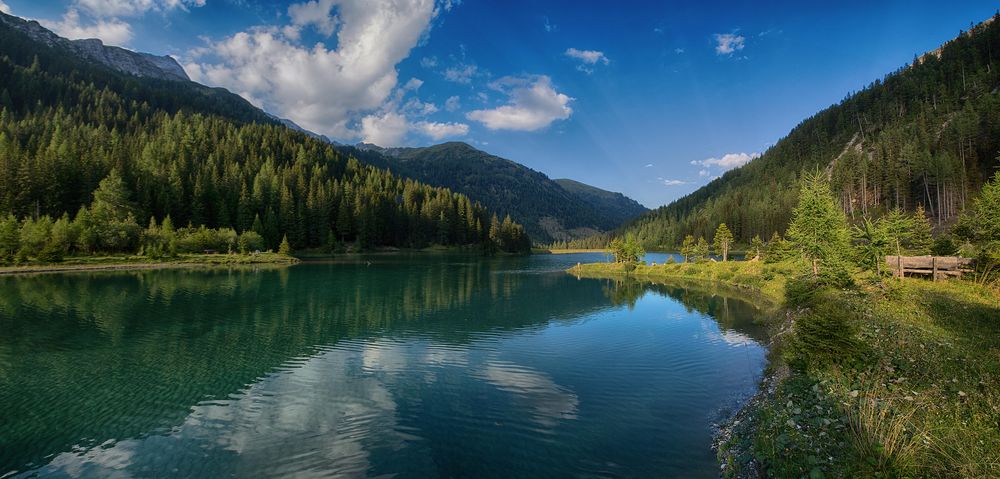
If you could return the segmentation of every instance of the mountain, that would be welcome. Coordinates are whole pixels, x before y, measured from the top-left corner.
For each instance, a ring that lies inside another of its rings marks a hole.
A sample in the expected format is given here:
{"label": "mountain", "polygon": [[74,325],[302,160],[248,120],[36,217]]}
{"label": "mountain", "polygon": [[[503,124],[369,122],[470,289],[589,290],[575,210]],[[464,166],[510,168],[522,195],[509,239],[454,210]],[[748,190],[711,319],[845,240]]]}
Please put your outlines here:
{"label": "mountain", "polygon": [[[0,14],[0,227],[0,252],[37,257],[40,244],[58,244],[64,253],[136,251],[144,237],[139,226],[168,217],[184,231],[191,250],[200,251],[196,244],[209,237],[235,237],[235,231],[259,233],[267,247],[276,248],[285,237],[293,248],[329,248],[349,242],[363,248],[389,246],[462,245],[523,252],[531,245],[521,226],[509,221],[491,225],[492,212],[462,194],[409,179],[338,153],[330,143],[291,128],[223,88],[210,88],[169,74],[169,64],[158,74],[149,70],[157,57],[101,46],[106,55],[86,50],[100,46],[93,42],[70,42],[28,21]],[[122,58],[135,59],[135,63],[117,62]],[[94,192],[101,186],[100,205]],[[137,71],[130,67],[148,61]]]}
{"label": "mountain", "polygon": [[608,191],[570,179],[555,179],[554,181],[571,194],[590,205],[599,216],[610,218],[622,225],[627,221],[649,211],[646,207],[621,193]]}
{"label": "mountain", "polygon": [[755,161],[727,173],[694,192],[635,220],[617,233],[636,234],[646,246],[674,248],[689,234],[710,239],[718,223],[726,222],[738,241],[746,243],[757,234],[766,240],[772,233],[785,231],[797,200],[799,178],[803,171],[826,171],[845,211],[852,220],[879,215],[894,207],[911,211],[922,204],[940,230],[948,227],[1000,165],[1000,67],[1000,47],[1000,16],[993,17],[951,41],[832,106],[803,121]]}
{"label": "mountain", "polygon": [[450,142],[442,144],[419,148],[385,148],[363,143],[353,147],[340,147],[341,151],[374,165],[385,167],[400,174],[434,185],[448,188],[463,193],[482,203],[491,210],[511,215],[513,219],[523,224],[534,240],[541,242],[561,241],[583,237],[617,228],[625,222],[647,211],[645,207],[619,193],[613,193],[570,180],[552,180],[544,174],[512,161],[481,151],[463,142]]}
{"label": "mountain", "polygon": [[189,77],[180,65],[171,56],[159,56],[136,52],[113,46],[106,46],[98,39],[69,40],[59,36],[43,27],[36,21],[26,20],[0,12],[0,21],[7,26],[24,34],[34,41],[52,48],[60,48],[74,53],[82,58],[102,64],[120,72],[142,77],[181,81],[188,81]]}

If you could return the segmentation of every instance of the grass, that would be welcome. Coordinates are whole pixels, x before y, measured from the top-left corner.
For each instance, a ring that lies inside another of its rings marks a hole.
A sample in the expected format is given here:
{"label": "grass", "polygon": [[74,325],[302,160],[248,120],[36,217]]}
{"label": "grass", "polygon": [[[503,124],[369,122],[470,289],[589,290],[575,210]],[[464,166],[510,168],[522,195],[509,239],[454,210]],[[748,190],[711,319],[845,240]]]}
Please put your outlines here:
{"label": "grass", "polygon": [[772,317],[769,375],[760,393],[727,427],[717,449],[727,477],[969,477],[1000,477],[1000,292],[994,287],[968,280],[932,281],[914,278],[877,278],[868,273],[853,273],[854,286],[835,289],[816,284],[801,272],[804,266],[793,263],[771,265],[749,262],[625,267],[611,264],[582,265],[569,271],[580,276],[628,275],[667,283],[680,278],[722,282],[745,288],[756,288],[765,296],[784,304]]}
{"label": "grass", "polygon": [[640,279],[655,281],[668,281],[674,279],[694,280],[721,283],[758,292],[770,300],[780,302],[784,296],[786,278],[796,266],[790,263],[767,264],[755,261],[729,262],[675,263],[660,264],[655,266],[641,264],[633,266],[616,263],[594,263],[577,265],[567,271],[579,277],[611,277],[627,275]]}
{"label": "grass", "polygon": [[58,263],[30,263],[22,265],[0,267],[0,274],[40,273],[82,271],[169,268],[203,266],[262,264],[293,264],[299,261],[295,257],[275,253],[239,254],[181,254],[176,257],[156,259],[138,255],[81,256],[77,257],[68,257]]}
{"label": "grass", "polygon": [[587,253],[606,253],[610,250],[598,248],[594,249],[580,248],[556,249],[542,248],[533,248],[532,251],[535,254],[564,254]]}

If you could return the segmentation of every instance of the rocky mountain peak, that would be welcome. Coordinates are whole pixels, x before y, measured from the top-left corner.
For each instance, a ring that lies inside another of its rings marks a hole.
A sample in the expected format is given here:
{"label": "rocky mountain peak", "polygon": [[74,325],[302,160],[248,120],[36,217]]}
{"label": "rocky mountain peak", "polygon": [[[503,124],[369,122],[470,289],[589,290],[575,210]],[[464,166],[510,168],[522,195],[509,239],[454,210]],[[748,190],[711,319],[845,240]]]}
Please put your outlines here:
{"label": "rocky mountain peak", "polygon": [[68,40],[47,29],[34,20],[27,20],[0,12],[0,21],[24,33],[34,40],[52,47],[63,47],[86,59],[97,62],[115,70],[137,76],[178,81],[189,81],[189,78],[181,66],[171,57],[131,51],[120,47],[104,45],[102,41],[98,39]]}

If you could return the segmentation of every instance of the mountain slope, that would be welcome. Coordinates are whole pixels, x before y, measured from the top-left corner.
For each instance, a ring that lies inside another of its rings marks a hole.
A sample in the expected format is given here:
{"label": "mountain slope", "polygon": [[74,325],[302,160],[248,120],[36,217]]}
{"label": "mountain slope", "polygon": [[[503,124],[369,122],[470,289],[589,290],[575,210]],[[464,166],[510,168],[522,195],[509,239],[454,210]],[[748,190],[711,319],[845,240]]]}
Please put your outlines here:
{"label": "mountain slope", "polygon": [[596,211],[599,216],[612,219],[612,221],[617,221],[621,224],[648,211],[643,205],[621,193],[608,191],[570,179],[556,179],[552,181],[560,185],[563,189],[587,203]]}
{"label": "mountain slope", "polygon": [[567,180],[562,183],[550,179],[544,174],[509,160],[492,155],[460,142],[451,142],[423,148],[381,148],[374,145],[361,144],[356,147],[340,147],[342,151],[372,164],[387,167],[400,174],[460,192],[503,214],[510,214],[513,219],[523,224],[530,235],[537,241],[546,242],[579,238],[618,227],[626,221],[646,211],[644,207],[618,193],[613,193]]}
{"label": "mountain slope", "polygon": [[717,225],[725,221],[739,241],[747,242],[757,234],[766,239],[774,232],[784,232],[797,199],[798,180],[802,171],[820,169],[827,172],[844,208],[852,219],[877,215],[896,206],[909,211],[922,204],[938,226],[946,227],[997,169],[1000,146],[1000,84],[1000,41],[1000,23],[994,17],[901,69],[806,120],[757,159],[722,176],[690,194],[637,219],[619,232],[636,234],[646,246],[675,248],[688,233],[710,239]]}
{"label": "mountain slope", "polygon": [[[330,247],[347,242],[364,247],[384,246],[471,245],[521,252],[531,247],[522,227],[508,222],[491,229],[491,212],[463,195],[404,178],[339,154],[329,143],[290,128],[226,90],[209,88],[189,81],[140,76],[120,70],[79,52],[68,40],[48,41],[55,34],[24,31],[25,21],[4,15],[0,24],[0,219],[11,225],[24,224],[22,236],[43,237],[61,221],[63,245],[72,244],[75,252],[95,252],[94,236],[114,240],[113,251],[136,251],[141,223],[170,216],[175,225],[258,232],[272,249],[286,237],[294,248]],[[129,198],[113,204],[116,223],[95,224],[89,211],[97,185],[105,178],[114,178],[115,198]],[[17,251],[20,240],[5,236],[7,250]],[[28,217],[41,217],[36,221],[18,221]]]}
{"label": "mountain slope", "polygon": [[61,37],[43,27],[36,21],[26,20],[0,12],[0,21],[13,29],[23,33],[33,40],[50,47],[58,47],[72,52],[83,58],[100,63],[118,71],[136,76],[188,82],[189,78],[183,69],[172,57],[147,54],[112,46],[105,46],[99,39],[69,40]]}

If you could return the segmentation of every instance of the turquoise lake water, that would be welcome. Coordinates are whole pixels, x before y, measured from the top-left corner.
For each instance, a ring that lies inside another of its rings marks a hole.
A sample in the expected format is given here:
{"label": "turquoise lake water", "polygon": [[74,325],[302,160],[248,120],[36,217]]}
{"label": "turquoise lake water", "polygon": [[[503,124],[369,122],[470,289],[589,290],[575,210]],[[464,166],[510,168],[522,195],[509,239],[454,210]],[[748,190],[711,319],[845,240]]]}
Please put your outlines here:
{"label": "turquoise lake water", "polygon": [[280,268],[172,270],[0,277],[0,477],[395,477],[399,478],[718,477],[718,469],[711,446],[713,426],[753,393],[765,362],[763,329],[753,321],[762,311],[730,293],[710,289],[576,278],[562,271],[577,263],[603,260],[599,253],[491,259],[457,256],[381,256]]}

